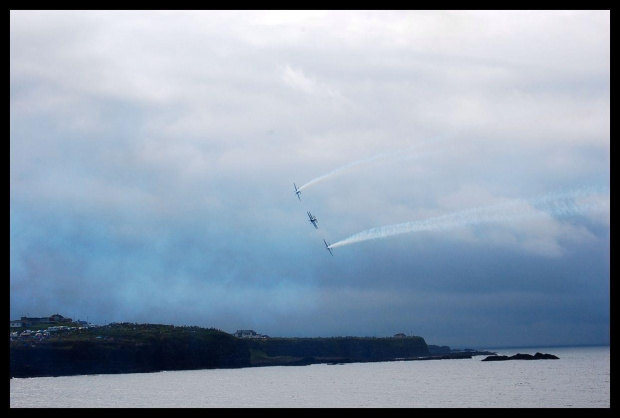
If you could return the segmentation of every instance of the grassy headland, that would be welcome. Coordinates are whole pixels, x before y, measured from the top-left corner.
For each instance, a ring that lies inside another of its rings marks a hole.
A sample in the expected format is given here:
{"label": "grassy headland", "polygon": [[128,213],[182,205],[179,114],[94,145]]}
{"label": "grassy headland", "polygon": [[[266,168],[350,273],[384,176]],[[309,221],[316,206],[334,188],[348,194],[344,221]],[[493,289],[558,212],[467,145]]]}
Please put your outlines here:
{"label": "grassy headland", "polygon": [[384,337],[276,338],[239,338],[215,328],[208,328],[154,324],[120,323],[97,327],[64,327],[60,330],[23,337],[10,338],[10,377],[26,377],[149,372],[169,370],[182,370],[250,367],[284,365],[302,365],[318,363],[340,363],[453,358],[470,358],[472,353],[464,354],[451,353],[449,347],[428,346],[422,337],[412,336]]}

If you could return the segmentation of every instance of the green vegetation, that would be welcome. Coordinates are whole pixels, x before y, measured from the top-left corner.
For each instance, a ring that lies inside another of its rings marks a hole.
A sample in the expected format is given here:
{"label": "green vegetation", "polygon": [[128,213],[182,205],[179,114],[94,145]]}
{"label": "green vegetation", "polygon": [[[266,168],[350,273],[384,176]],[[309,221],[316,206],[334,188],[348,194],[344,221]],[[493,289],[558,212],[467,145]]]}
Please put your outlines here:
{"label": "green vegetation", "polygon": [[196,327],[176,327],[169,325],[135,324],[124,323],[95,328],[68,330],[51,332],[49,337],[38,339],[32,337],[16,339],[10,342],[10,377],[54,376],[84,374],[149,372],[167,370],[179,370],[246,367],[250,366],[250,351],[245,343],[231,335],[216,329],[208,329]]}
{"label": "green vegetation", "polygon": [[34,324],[26,327],[16,328],[10,328],[10,332],[16,332],[20,333],[26,330],[29,330],[33,332],[41,331],[51,327],[63,326],[66,327],[74,327],[76,328],[81,326],[76,323],[70,322],[58,322],[60,323],[46,324]]}

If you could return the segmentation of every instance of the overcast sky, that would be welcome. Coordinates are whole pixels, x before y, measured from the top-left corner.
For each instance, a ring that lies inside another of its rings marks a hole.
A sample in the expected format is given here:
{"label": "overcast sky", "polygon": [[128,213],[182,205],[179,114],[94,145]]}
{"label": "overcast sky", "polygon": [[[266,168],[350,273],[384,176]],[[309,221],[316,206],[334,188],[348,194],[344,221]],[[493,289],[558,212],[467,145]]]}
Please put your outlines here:
{"label": "overcast sky", "polygon": [[[100,324],[120,321],[214,327],[230,333],[243,328],[276,337],[391,336],[401,332],[424,337],[428,344],[484,348],[610,343],[610,11],[10,11],[10,317],[61,315]],[[319,230],[311,225],[306,212],[317,216]],[[332,244],[333,258],[322,241]],[[302,189],[299,201],[293,183]]]}

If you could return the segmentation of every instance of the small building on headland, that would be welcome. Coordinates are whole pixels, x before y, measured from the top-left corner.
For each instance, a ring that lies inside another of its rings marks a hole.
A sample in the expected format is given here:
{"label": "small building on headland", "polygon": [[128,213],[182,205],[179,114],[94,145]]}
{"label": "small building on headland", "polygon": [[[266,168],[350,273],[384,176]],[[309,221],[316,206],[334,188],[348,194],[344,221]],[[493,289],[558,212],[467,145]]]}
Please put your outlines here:
{"label": "small building on headland", "polygon": [[259,334],[257,333],[253,330],[237,330],[233,335],[238,338],[267,338],[267,336],[265,335]]}
{"label": "small building on headland", "polygon": [[57,314],[55,314],[49,317],[50,324],[51,323],[68,322],[72,322],[72,319],[70,318],[62,317],[64,316]]}
{"label": "small building on headland", "polygon": [[398,333],[393,336],[396,338],[401,338],[406,337],[406,334],[402,333]]}
{"label": "small building on headland", "polygon": [[26,327],[34,325],[43,324],[63,323],[72,322],[72,318],[67,318],[59,314],[55,314],[48,317],[32,317],[22,316],[19,321],[15,320],[10,320],[10,328],[17,328]]}

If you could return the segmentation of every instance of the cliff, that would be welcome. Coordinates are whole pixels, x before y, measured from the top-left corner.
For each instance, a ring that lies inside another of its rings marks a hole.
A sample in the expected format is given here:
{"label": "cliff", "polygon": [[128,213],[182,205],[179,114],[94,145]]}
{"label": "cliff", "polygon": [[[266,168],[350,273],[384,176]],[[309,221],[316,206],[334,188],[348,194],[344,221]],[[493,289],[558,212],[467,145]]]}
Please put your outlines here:
{"label": "cliff", "polygon": [[216,329],[195,327],[177,327],[169,325],[121,323],[101,327],[57,331],[44,338],[26,337],[10,339],[10,377],[27,377],[152,372],[168,370],[183,370],[251,367],[283,365],[305,365],[319,363],[338,363],[469,358],[477,352],[452,352],[448,347],[428,346],[422,337],[412,336],[379,338],[367,337],[297,338],[239,338]]}
{"label": "cliff", "polygon": [[33,339],[14,341],[10,342],[10,377],[26,377],[151,372],[166,370],[178,370],[250,367],[250,353],[246,344],[233,336],[218,330],[193,327],[178,327],[163,325],[118,324],[94,329],[61,332],[44,340]]}
{"label": "cliff", "polygon": [[365,362],[401,360],[429,356],[428,347],[422,337],[412,336],[414,337],[382,338],[360,337],[305,338],[280,338],[250,339],[246,340],[252,354],[251,359],[252,366],[296,364]]}

